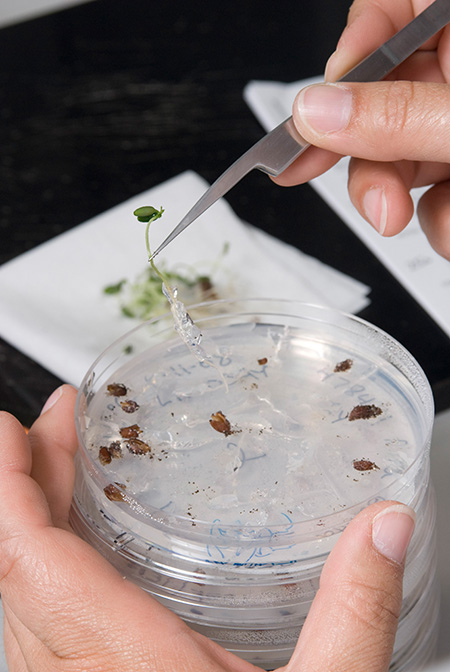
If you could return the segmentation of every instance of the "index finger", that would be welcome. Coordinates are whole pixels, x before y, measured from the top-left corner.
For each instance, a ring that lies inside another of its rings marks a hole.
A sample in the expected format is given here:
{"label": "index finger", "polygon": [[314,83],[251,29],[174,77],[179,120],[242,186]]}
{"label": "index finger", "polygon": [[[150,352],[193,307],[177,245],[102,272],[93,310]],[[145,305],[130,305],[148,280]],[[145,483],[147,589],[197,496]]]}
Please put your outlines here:
{"label": "index finger", "polygon": [[[347,24],[339,40],[336,51],[331,56],[326,66],[325,79],[331,82],[336,81],[358,63],[392,36],[431,4],[433,0],[398,0],[394,2],[390,0],[355,0],[350,9]],[[439,38],[435,36],[422,46],[423,50],[435,49]]]}
{"label": "index finger", "polygon": [[32,451],[32,459],[31,476],[40,486],[47,500],[51,513],[53,524],[67,528],[75,475],[74,458],[77,448],[77,440],[75,428],[74,409],[76,394],[76,390],[68,385],[63,385],[51,396],[58,401],[42,413],[38,419],[33,423],[28,436]]}

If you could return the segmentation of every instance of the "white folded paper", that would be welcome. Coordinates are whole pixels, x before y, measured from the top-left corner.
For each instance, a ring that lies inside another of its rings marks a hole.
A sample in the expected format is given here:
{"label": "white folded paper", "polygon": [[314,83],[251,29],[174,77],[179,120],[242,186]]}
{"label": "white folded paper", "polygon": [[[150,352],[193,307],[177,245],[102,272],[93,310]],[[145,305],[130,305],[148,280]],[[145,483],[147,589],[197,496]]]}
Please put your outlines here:
{"label": "white folded paper", "polygon": [[[207,183],[196,174],[187,172],[127,201],[3,265],[0,269],[0,336],[64,380],[79,385],[83,376],[96,357],[114,340],[135,326],[136,322],[121,315],[117,302],[103,293],[104,287],[125,278],[132,280],[147,266],[144,232],[146,224],[138,223],[132,211],[143,204],[165,209],[164,217],[152,226],[152,243],[155,248],[208,187]],[[195,266],[218,257],[225,241],[229,243],[229,251],[214,276],[214,284],[221,298],[247,297],[287,298],[335,307],[348,312],[356,312],[367,304],[368,288],[238,219],[223,198],[170,244],[159,257],[168,268],[181,262]]]}
{"label": "white folded paper", "polygon": [[[402,284],[443,330],[450,336],[450,264],[436,253],[429,244],[420,226],[419,219],[415,215],[407,228],[397,236],[390,238],[383,238],[360,216],[350,201],[347,190],[348,159],[342,159],[339,163],[326,173],[310,182],[320,195]],[[316,77],[288,84],[279,82],[255,81],[249,83],[244,91],[244,98],[266,131],[270,130],[292,114],[292,105],[296,94],[305,86],[322,80]],[[416,204],[425,189],[414,189],[413,198]]]}

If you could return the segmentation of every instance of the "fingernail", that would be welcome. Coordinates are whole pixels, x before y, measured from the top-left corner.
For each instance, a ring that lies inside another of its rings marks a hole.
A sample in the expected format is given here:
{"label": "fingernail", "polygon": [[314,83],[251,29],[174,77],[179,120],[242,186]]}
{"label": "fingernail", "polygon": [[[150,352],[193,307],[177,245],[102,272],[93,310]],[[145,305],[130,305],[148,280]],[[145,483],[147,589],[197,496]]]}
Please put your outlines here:
{"label": "fingernail", "polygon": [[409,543],[413,534],[415,523],[415,513],[408,506],[401,504],[396,504],[385,509],[374,518],[372,526],[372,540],[375,547],[381,554],[390,560],[400,564],[404,561]]}
{"label": "fingernail", "polygon": [[63,385],[62,385],[54,391],[47,400],[44,405],[41,411],[40,415],[42,415],[55,405],[59,399],[62,395],[63,391]]}
{"label": "fingernail", "polygon": [[333,84],[321,84],[319,85],[313,85],[302,90],[296,100],[296,106],[298,114],[303,120],[313,131],[322,135],[337,132],[345,129],[349,122],[352,108],[352,94],[350,90],[341,86]]}
{"label": "fingernail", "polygon": [[366,217],[374,228],[382,235],[383,235],[386,229],[387,221],[387,201],[384,188],[380,187],[373,187],[367,191],[363,199],[363,207]]}
{"label": "fingernail", "polygon": [[332,70],[334,63],[338,57],[338,45],[336,49],[332,54],[331,54],[327,61],[324,72],[324,79],[326,82],[331,79],[330,74],[330,70]]}

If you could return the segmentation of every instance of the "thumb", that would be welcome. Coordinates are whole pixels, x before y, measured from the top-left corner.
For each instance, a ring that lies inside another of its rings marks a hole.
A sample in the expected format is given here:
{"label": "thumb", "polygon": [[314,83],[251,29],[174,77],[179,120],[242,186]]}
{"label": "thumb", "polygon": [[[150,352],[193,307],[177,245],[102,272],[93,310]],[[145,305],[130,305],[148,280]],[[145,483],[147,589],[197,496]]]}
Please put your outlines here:
{"label": "thumb", "polygon": [[402,600],[402,582],[405,556],[414,528],[414,512],[405,505],[392,502],[382,502],[368,507],[349,524],[331,553],[323,569],[319,590],[313,602],[295,651],[286,672],[321,672],[328,669],[337,672],[386,672],[390,664]]}
{"label": "thumb", "polygon": [[294,123],[301,135],[312,144],[336,153],[376,161],[396,161],[404,159],[419,161],[450,162],[450,85],[425,82],[391,81],[361,84],[342,83],[313,85],[301,90],[294,103],[293,112]]}

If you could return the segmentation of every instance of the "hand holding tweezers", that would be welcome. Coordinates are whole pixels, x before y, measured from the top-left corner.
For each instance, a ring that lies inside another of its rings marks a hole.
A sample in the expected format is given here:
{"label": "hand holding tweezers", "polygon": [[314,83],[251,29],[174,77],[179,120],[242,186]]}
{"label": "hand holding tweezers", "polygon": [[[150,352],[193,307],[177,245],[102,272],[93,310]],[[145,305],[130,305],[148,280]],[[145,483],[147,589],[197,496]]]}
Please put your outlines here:
{"label": "hand holding tweezers", "polygon": [[[224,195],[254,168],[273,176],[279,175],[308,148],[309,144],[300,135],[295,128],[292,117],[290,117],[256,143],[238,159],[215,181],[152,255],[154,257],[206,210]],[[432,4],[385,43],[352,69],[338,81],[343,82],[365,82],[381,80],[448,23],[450,22],[450,0],[435,0]]]}

